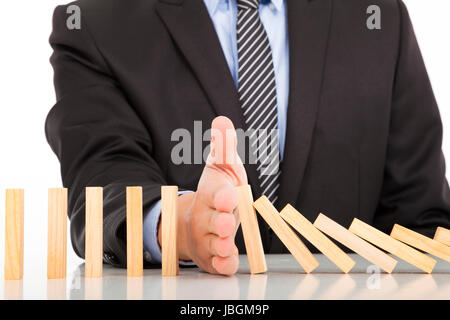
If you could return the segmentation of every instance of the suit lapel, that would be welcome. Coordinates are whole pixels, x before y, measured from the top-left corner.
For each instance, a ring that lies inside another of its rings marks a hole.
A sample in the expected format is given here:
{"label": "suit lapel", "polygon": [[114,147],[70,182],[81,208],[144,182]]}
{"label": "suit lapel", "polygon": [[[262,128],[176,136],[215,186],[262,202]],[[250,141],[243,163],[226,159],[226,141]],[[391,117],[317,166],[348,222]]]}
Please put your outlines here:
{"label": "suit lapel", "polygon": [[[242,111],[239,102],[238,94],[216,32],[206,8],[202,0],[160,0],[156,7],[159,15],[164,22],[179,48],[190,65],[202,86],[211,103],[211,104],[217,115],[226,116],[232,120],[236,128],[246,129]],[[254,187],[254,193],[260,194],[256,165],[245,165],[249,181]]]}
{"label": "suit lapel", "polygon": [[236,89],[227,64],[218,38],[212,22],[202,0],[176,0],[166,1],[161,0],[157,6],[157,11],[169,30],[179,48],[183,53],[193,70],[206,93],[217,115],[221,115],[229,117],[236,125],[242,125],[243,121],[242,112],[238,103],[238,98]]}
{"label": "suit lapel", "polygon": [[332,6],[332,0],[287,0],[290,55],[290,88],[287,121],[286,143],[283,163],[281,167],[282,172],[280,180],[279,201],[279,207],[289,203],[295,204],[297,199],[307,163],[317,116],[317,111],[320,100],[323,73],[324,69]]}

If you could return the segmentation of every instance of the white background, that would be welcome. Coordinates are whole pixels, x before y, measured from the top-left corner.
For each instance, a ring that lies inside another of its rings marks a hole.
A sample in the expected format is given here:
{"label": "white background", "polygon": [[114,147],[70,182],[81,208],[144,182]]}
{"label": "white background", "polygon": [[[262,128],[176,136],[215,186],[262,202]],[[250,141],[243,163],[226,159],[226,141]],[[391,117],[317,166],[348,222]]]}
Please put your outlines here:
{"label": "white background", "polygon": [[[64,3],[64,0],[24,0],[20,1],[1,1],[0,8],[0,188],[0,279],[3,279],[4,227],[4,188],[25,188],[25,281],[35,282],[35,286],[26,286],[28,288],[45,286],[47,233],[47,188],[60,186],[59,163],[46,142],[44,131],[44,122],[49,109],[55,104],[55,98],[52,79],[53,72],[48,61],[52,51],[47,42],[51,31],[52,12],[55,6]],[[443,147],[446,158],[450,160],[450,88],[448,79],[450,74],[450,29],[449,24],[450,0],[405,0],[410,13],[440,108],[444,127],[444,143]],[[77,257],[68,243],[68,272],[72,271],[82,261]],[[43,277],[26,277],[32,273]]]}

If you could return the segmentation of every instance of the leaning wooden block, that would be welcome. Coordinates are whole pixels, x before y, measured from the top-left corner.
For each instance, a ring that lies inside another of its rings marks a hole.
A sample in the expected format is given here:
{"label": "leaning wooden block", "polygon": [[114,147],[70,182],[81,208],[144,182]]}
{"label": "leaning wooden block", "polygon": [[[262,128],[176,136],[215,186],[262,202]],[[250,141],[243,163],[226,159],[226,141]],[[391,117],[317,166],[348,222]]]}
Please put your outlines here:
{"label": "leaning wooden block", "polygon": [[54,188],[48,190],[48,233],[47,268],[47,275],[48,279],[61,279],[66,277],[67,249],[67,206],[68,190],[65,188]]}
{"label": "leaning wooden block", "polygon": [[253,205],[283,243],[301,266],[302,266],[306,273],[309,273],[319,266],[319,263],[308,249],[293,231],[280,216],[279,213],[266,196],[263,196],[255,201]]}
{"label": "leaning wooden block", "polygon": [[256,214],[252,204],[253,204],[253,198],[251,188],[248,184],[244,186],[240,186],[236,188],[238,196],[238,210],[248,259],[251,274],[263,273],[267,271],[267,267],[261,237]]}
{"label": "leaning wooden block", "polygon": [[442,227],[438,227],[435,234],[434,239],[435,240],[440,242],[448,246],[450,246],[450,230]]}
{"label": "leaning wooden block", "polygon": [[393,229],[391,233],[391,237],[418,249],[428,253],[444,260],[450,263],[450,247],[437,241],[420,234],[397,224],[395,224]]}
{"label": "leaning wooden block", "polygon": [[127,241],[127,275],[131,277],[141,277],[143,274],[143,210],[142,191],[142,187],[127,187],[126,192],[127,214],[126,219]]}
{"label": "leaning wooden block", "polygon": [[5,259],[4,276],[5,280],[21,280],[23,277],[23,263],[24,241],[24,189],[7,189],[6,194],[5,237]]}
{"label": "leaning wooden block", "polygon": [[162,276],[174,276],[178,275],[179,269],[179,262],[177,246],[177,213],[178,191],[178,186],[161,186],[161,198],[162,202],[161,219],[162,241]]}
{"label": "leaning wooden block", "polygon": [[305,238],[342,270],[344,273],[348,273],[352,269],[356,262],[352,259],[342,250],[329,239],[320,231],[306,218],[299,212],[289,204],[280,212],[280,216],[287,222]]}
{"label": "leaning wooden block", "polygon": [[350,226],[349,230],[358,236],[387,251],[413,265],[427,273],[431,273],[436,263],[436,260],[401,242],[363,222],[355,218]]}
{"label": "leaning wooden block", "polygon": [[376,265],[386,272],[391,273],[394,269],[397,263],[397,261],[390,256],[364,240],[355,235],[339,224],[321,213],[315,221],[313,225],[327,235],[345,246],[372,263]]}
{"label": "leaning wooden block", "polygon": [[102,277],[103,257],[103,187],[87,187],[85,191],[85,199],[86,197],[85,206],[86,213],[85,230],[85,277],[90,278],[97,278]]}

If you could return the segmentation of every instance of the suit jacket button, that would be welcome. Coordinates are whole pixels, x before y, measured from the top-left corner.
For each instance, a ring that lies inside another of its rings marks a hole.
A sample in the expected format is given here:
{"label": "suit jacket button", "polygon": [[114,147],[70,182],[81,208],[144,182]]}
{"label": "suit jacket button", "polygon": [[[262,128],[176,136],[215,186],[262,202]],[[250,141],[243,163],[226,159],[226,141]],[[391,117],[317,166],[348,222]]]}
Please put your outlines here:
{"label": "suit jacket button", "polygon": [[148,262],[151,262],[152,261],[152,257],[150,253],[148,251],[144,251],[144,260]]}

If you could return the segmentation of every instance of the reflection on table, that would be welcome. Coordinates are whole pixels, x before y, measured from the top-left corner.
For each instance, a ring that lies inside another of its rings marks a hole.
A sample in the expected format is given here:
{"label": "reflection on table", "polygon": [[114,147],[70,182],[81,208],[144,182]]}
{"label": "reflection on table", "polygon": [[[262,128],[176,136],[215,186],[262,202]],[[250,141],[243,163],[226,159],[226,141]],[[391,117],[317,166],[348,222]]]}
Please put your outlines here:
{"label": "reflection on table", "polygon": [[433,273],[429,275],[400,260],[393,274],[382,273],[379,269],[357,255],[350,255],[357,262],[350,274],[344,274],[324,256],[316,255],[321,265],[311,274],[305,274],[291,255],[266,255],[268,270],[267,274],[250,275],[246,256],[240,256],[240,270],[235,276],[229,277],[207,274],[196,268],[181,268],[179,277],[161,277],[161,269],[146,269],[142,278],[127,278],[125,269],[118,269],[105,265],[102,278],[84,278],[84,264],[79,265],[65,280],[47,280],[47,288],[42,292],[37,288],[28,288],[26,279],[22,281],[3,281],[3,299],[87,299],[91,300],[110,299],[128,299],[132,300],[151,299],[177,299],[198,300],[221,299],[229,300],[242,299],[258,300],[263,299],[428,299],[450,299],[450,263],[439,260]]}

